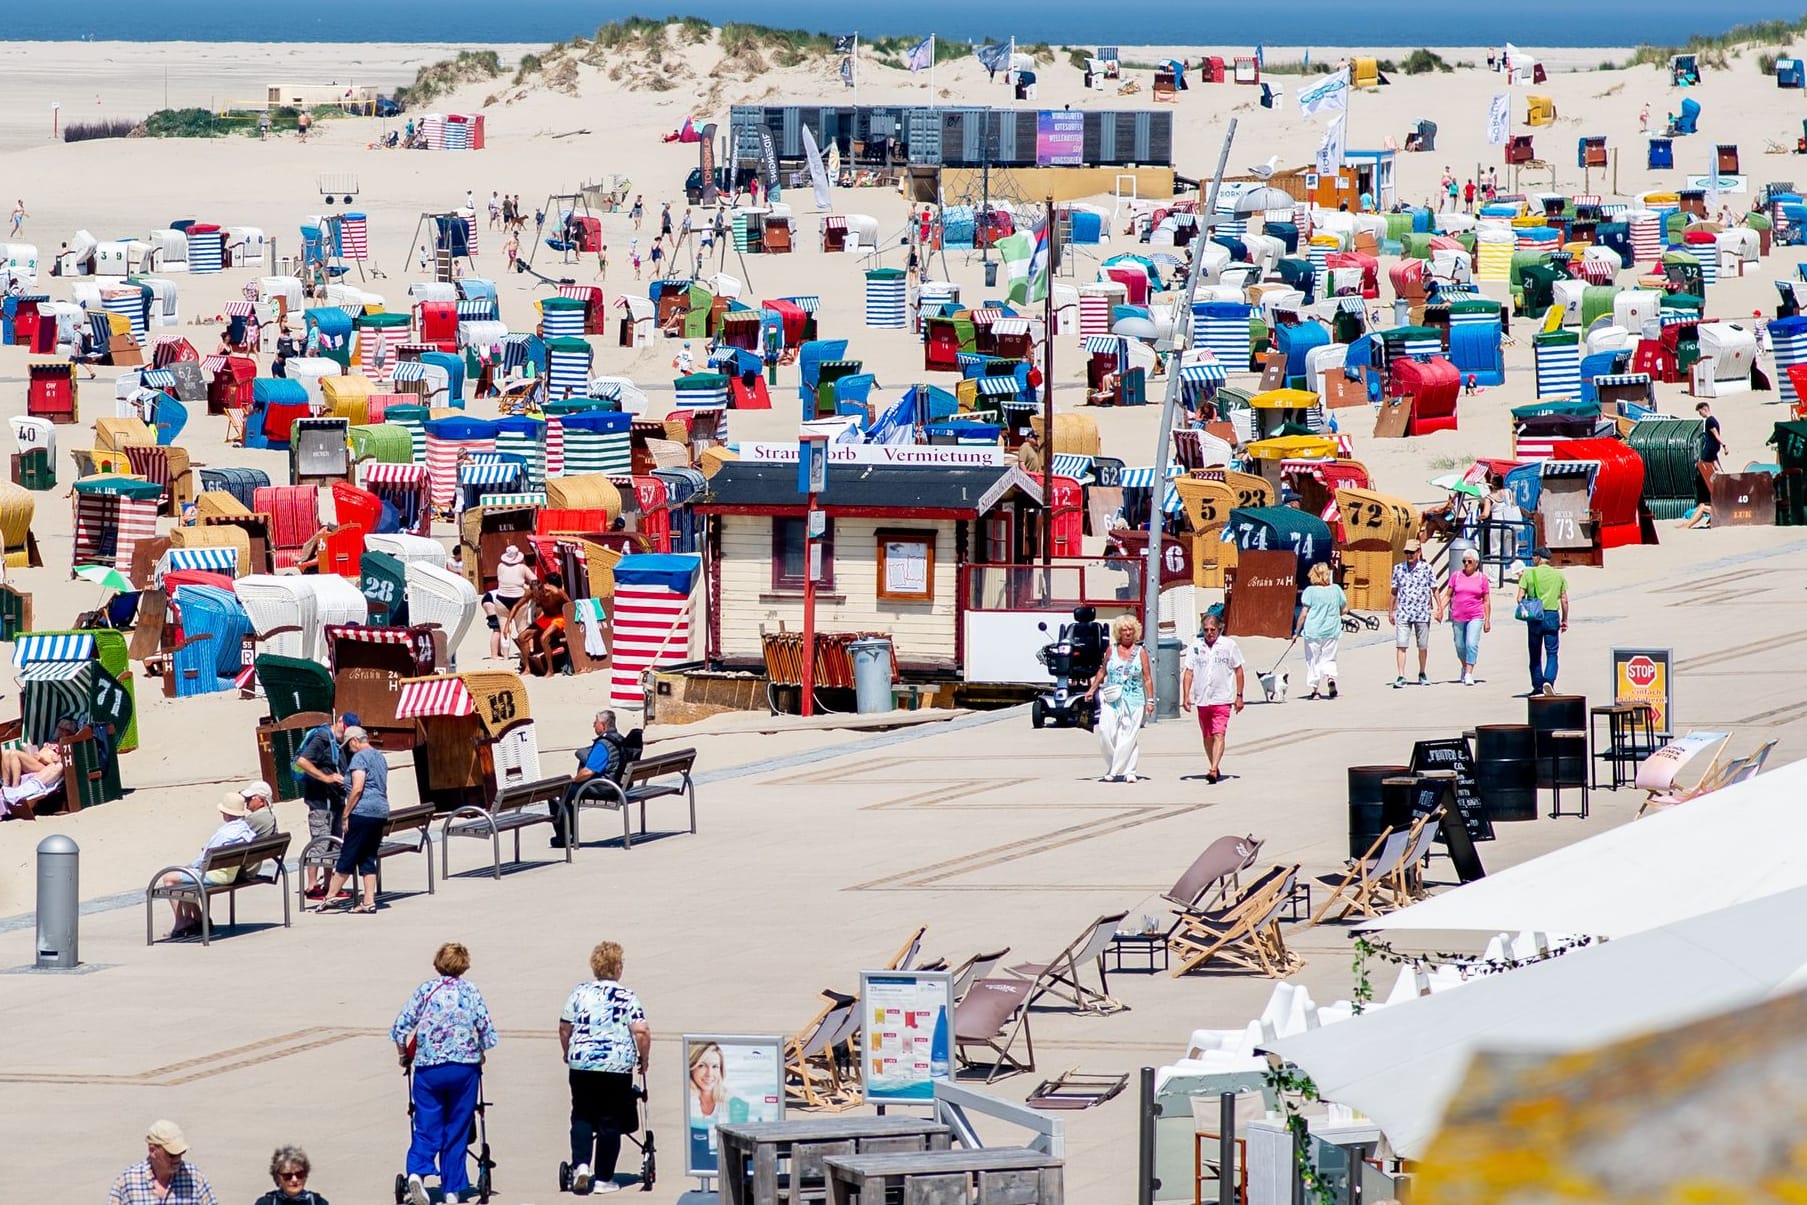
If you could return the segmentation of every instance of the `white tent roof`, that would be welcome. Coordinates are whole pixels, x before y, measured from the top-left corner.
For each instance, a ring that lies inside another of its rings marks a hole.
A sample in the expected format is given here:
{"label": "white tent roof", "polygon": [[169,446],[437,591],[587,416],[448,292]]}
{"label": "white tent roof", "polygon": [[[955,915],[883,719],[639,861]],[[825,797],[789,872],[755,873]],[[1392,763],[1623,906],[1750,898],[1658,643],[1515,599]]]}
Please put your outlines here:
{"label": "white tent roof", "polygon": [[1514,932],[1524,930],[1618,938],[1807,885],[1807,810],[1800,802],[1807,787],[1807,760],[1798,761],[1438,895],[1357,927],[1388,930]]}
{"label": "white tent roof", "polygon": [[1801,987],[1807,980],[1807,928],[1796,923],[1807,903],[1807,888],[1799,888],[1625,938],[1573,951],[1540,963],[1472,981],[1457,989],[1407,1001],[1274,1042],[1268,1048],[1309,1074],[1323,1099],[1350,1106],[1372,1117],[1402,1156],[1421,1157],[1473,1055],[1479,1049],[1579,1050],[1683,1024]]}

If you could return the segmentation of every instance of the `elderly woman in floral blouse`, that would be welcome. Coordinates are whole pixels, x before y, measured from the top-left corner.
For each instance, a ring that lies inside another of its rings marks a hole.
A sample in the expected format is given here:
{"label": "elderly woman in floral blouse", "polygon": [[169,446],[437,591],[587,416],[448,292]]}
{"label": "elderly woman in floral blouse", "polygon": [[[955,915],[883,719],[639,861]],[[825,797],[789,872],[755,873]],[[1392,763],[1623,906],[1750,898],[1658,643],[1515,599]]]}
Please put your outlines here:
{"label": "elderly woman in floral blouse", "polygon": [[429,1205],[423,1177],[438,1174],[445,1201],[461,1201],[470,1190],[464,1151],[479,1098],[481,1068],[486,1052],[500,1041],[480,992],[462,978],[470,965],[470,953],[460,942],[442,944],[433,959],[437,976],[420,983],[395,1020],[391,1033],[403,1066],[412,1068],[412,1137],[407,1159],[408,1191],[411,1205]]}

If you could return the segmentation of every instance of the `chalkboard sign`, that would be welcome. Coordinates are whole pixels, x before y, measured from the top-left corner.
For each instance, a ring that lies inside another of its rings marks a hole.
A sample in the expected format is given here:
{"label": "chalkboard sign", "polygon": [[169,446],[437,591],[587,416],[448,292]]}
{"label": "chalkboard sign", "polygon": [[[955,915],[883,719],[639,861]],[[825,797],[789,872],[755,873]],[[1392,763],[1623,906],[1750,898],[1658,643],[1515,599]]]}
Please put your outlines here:
{"label": "chalkboard sign", "polygon": [[1453,772],[1439,772],[1428,778],[1420,778],[1418,795],[1414,800],[1414,807],[1424,806],[1427,814],[1441,806],[1443,810],[1439,826],[1439,838],[1442,842],[1461,883],[1469,883],[1484,877],[1485,871],[1467,826],[1455,804]]}
{"label": "chalkboard sign", "polygon": [[1466,737],[1415,741],[1410,767],[1415,774],[1435,770],[1450,770],[1455,772],[1455,805],[1471,841],[1495,840],[1494,831],[1483,801],[1478,794],[1473,756]]}

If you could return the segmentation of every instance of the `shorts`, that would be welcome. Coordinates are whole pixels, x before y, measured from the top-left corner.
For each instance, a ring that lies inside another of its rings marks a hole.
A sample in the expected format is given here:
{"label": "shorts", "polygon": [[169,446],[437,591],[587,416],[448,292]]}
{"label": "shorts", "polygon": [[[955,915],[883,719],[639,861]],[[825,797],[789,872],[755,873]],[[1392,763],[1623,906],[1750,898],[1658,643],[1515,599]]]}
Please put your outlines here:
{"label": "shorts", "polygon": [[209,885],[224,885],[232,882],[239,876],[239,871],[236,867],[229,869],[220,869],[207,871],[203,876],[204,882]]}
{"label": "shorts", "polygon": [[1201,704],[1196,708],[1201,734],[1206,737],[1226,735],[1233,711],[1232,704]]}
{"label": "shorts", "polygon": [[1427,649],[1429,645],[1429,637],[1430,625],[1428,621],[1396,621],[1396,648],[1403,649],[1409,648],[1414,638],[1419,649]]}
{"label": "shorts", "polygon": [[309,800],[307,818],[310,841],[325,837],[338,837],[342,835],[342,815],[340,805],[328,802],[318,802]]}

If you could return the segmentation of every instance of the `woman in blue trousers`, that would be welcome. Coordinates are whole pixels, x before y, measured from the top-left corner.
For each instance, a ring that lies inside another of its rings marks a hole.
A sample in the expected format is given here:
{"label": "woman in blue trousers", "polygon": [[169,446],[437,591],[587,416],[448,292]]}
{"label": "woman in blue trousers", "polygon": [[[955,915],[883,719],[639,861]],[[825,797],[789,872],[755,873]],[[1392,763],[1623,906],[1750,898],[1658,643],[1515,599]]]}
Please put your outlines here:
{"label": "woman in blue trousers", "polygon": [[410,1205],[429,1205],[423,1179],[437,1174],[445,1201],[460,1201],[471,1191],[466,1165],[466,1148],[479,1097],[480,1070],[487,1052],[500,1041],[480,992],[462,978],[470,965],[470,953],[461,943],[442,944],[434,958],[435,977],[420,983],[398,1015],[390,1033],[404,1067],[412,1067],[412,1135],[406,1167]]}

